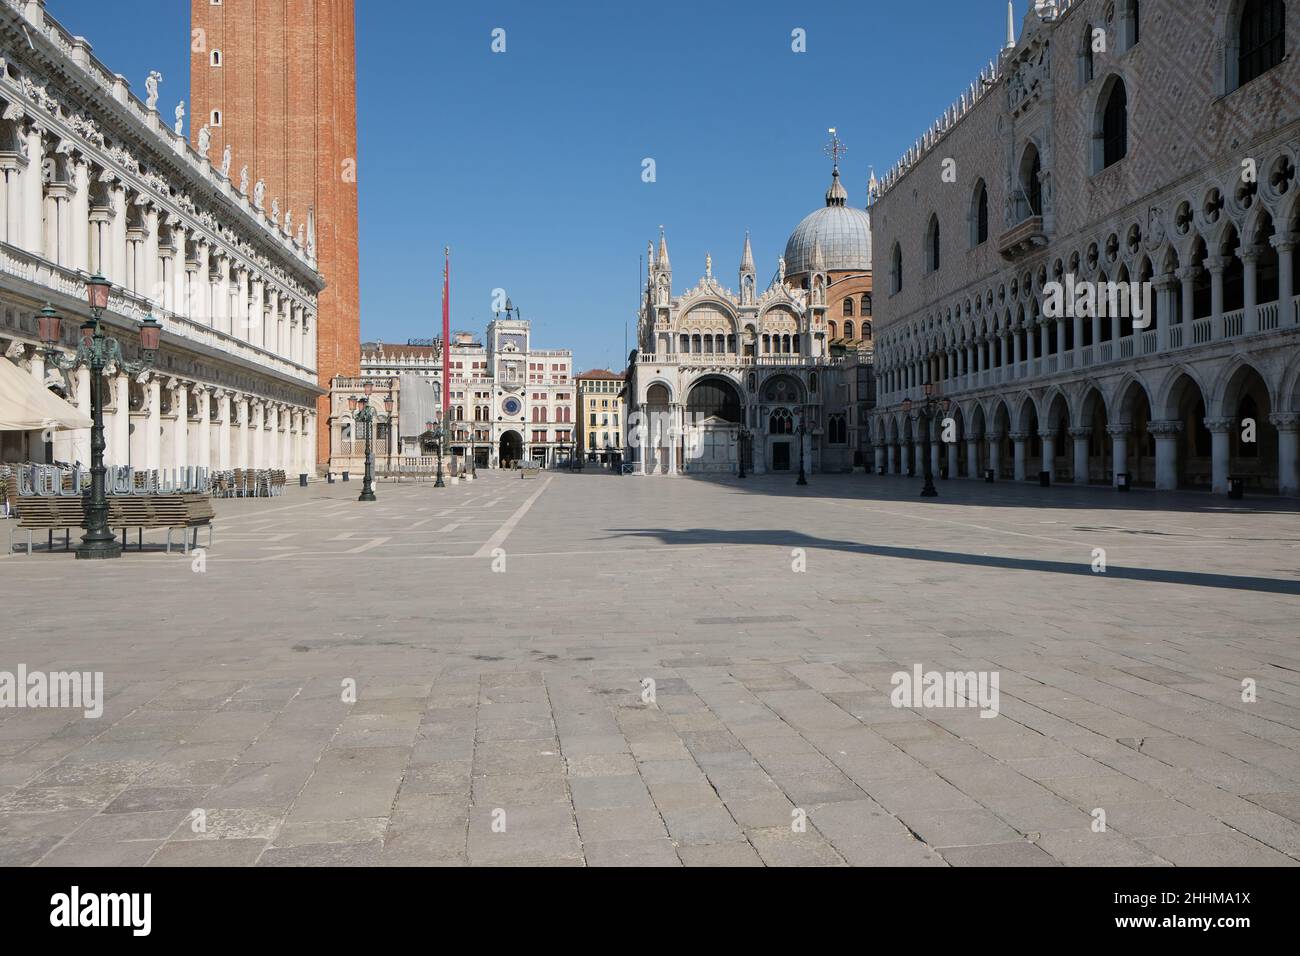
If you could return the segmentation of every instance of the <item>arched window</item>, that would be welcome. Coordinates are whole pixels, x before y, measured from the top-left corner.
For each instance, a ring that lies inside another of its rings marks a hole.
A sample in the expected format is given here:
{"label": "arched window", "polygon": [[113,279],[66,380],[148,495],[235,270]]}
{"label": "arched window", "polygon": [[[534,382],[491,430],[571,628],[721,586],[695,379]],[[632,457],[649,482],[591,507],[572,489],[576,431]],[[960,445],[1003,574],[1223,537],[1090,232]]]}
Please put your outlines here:
{"label": "arched window", "polygon": [[890,280],[891,284],[891,294],[895,294],[902,290],[903,284],[903,265],[900,245],[895,244],[892,250],[891,255]]}
{"label": "arched window", "polygon": [[696,384],[691,390],[688,396],[686,409],[689,420],[700,421],[712,417],[720,418],[730,422],[742,423],[740,399],[734,387],[728,383],[718,379],[707,379]]}
{"label": "arched window", "polygon": [[1286,8],[1284,0],[1246,0],[1242,6],[1237,35],[1237,61],[1238,85],[1245,84],[1278,65],[1285,55],[1285,30]]}
{"label": "arched window", "polygon": [[840,413],[836,413],[828,416],[827,425],[828,444],[847,444],[847,435],[846,420],[844,415]]}
{"label": "arched window", "polygon": [[222,115],[220,110],[212,110],[210,116],[210,126],[215,127],[220,127],[222,124]]}
{"label": "arched window", "polygon": [[213,49],[210,54],[210,65],[213,67],[222,67],[222,52],[218,49]]}
{"label": "arched window", "polygon": [[848,339],[854,339],[854,322],[845,320],[844,325],[844,337]]}
{"label": "arched window", "polygon": [[1128,116],[1126,87],[1122,79],[1115,77],[1108,92],[1103,97],[1104,104],[1101,117],[1101,162],[1100,169],[1108,168],[1123,159],[1127,152]]}
{"label": "arched window", "polygon": [[971,225],[971,245],[973,249],[988,240],[989,226],[988,195],[985,183],[981,178],[976,185],[972,204]]}
{"label": "arched window", "polygon": [[828,321],[828,332],[829,338],[833,339],[838,337],[838,327],[836,321]]}
{"label": "arched window", "polygon": [[846,297],[843,301],[842,312],[843,316],[850,317],[854,315],[854,300],[850,297]]}
{"label": "arched window", "polygon": [[1140,21],[1139,0],[1120,0],[1121,13],[1120,26],[1120,51],[1127,51],[1137,44],[1140,38]]}
{"label": "arched window", "polygon": [[927,227],[925,250],[925,257],[927,272],[933,272],[938,270],[940,266],[940,229],[936,214],[931,214]]}
{"label": "arched window", "polygon": [[869,317],[873,315],[873,310],[872,295],[868,293],[861,296],[860,310],[860,314],[865,317]]}
{"label": "arched window", "polygon": [[1088,84],[1095,76],[1094,54],[1094,28],[1092,24],[1087,24],[1083,31],[1078,58],[1079,70],[1079,84]]}
{"label": "arched window", "polygon": [[789,410],[784,408],[778,408],[772,412],[769,418],[768,432],[773,435],[784,435],[793,433],[793,418]]}
{"label": "arched window", "polygon": [[1042,186],[1041,179],[1042,169],[1040,156],[1035,144],[1029,143],[1020,163],[1019,192],[1016,198],[1018,217],[1020,221],[1033,217],[1042,215]]}

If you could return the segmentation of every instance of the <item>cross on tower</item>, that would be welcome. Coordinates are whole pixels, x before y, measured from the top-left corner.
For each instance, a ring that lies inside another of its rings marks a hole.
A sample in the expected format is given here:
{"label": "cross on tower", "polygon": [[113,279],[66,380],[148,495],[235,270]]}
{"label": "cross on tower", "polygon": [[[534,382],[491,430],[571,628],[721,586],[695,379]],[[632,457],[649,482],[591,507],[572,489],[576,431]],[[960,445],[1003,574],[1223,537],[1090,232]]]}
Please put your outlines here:
{"label": "cross on tower", "polygon": [[829,128],[828,131],[832,137],[831,141],[823,148],[826,154],[832,157],[834,166],[838,168],[838,161],[839,157],[847,152],[847,148],[838,137],[836,128]]}

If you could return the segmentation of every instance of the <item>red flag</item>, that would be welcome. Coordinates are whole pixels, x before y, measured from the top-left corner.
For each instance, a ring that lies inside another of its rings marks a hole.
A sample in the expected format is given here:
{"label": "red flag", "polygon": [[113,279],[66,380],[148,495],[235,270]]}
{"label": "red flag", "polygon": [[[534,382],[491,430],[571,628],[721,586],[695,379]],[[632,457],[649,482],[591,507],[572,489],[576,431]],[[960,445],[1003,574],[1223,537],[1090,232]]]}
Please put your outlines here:
{"label": "red flag", "polygon": [[442,401],[444,421],[449,420],[450,410],[450,314],[449,305],[450,293],[449,280],[450,270],[449,247],[444,247],[445,258],[443,296],[442,301],[443,387]]}

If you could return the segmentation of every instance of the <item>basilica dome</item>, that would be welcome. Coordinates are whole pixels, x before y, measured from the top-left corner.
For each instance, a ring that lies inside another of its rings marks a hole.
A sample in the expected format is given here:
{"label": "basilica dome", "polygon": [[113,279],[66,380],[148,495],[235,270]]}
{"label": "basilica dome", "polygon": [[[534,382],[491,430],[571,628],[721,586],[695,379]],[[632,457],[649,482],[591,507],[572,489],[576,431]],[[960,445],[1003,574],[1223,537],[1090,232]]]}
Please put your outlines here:
{"label": "basilica dome", "polygon": [[784,255],[787,277],[811,272],[815,245],[819,245],[826,271],[869,271],[871,267],[871,235],[869,214],[864,210],[848,206],[846,193],[836,168],[833,172],[832,183],[826,194],[826,205],[810,214],[799,223],[788,239]]}

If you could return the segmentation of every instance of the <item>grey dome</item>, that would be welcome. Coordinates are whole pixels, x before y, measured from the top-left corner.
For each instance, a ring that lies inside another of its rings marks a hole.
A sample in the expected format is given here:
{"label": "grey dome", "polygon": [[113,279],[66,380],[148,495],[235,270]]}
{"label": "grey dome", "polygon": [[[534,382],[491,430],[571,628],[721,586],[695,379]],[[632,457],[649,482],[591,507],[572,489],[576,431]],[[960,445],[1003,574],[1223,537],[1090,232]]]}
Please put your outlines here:
{"label": "grey dome", "polygon": [[827,271],[869,271],[871,267],[871,239],[869,214],[864,210],[848,206],[846,195],[835,168],[831,185],[826,194],[827,205],[811,213],[800,222],[788,239],[784,255],[787,276],[811,272],[815,244],[819,244]]}

